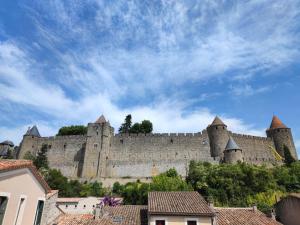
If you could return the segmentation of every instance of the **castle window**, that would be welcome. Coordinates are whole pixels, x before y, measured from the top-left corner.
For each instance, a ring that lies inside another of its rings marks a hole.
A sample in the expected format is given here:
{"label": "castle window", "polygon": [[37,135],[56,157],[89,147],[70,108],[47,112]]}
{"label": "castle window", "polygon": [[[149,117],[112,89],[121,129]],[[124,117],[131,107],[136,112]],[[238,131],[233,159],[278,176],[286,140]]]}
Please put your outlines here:
{"label": "castle window", "polygon": [[48,145],[48,147],[50,150],[52,146],[50,145]]}
{"label": "castle window", "polygon": [[98,131],[96,133],[98,136]]}
{"label": "castle window", "polygon": [[173,143],[173,139],[171,139],[170,142]]}
{"label": "castle window", "polygon": [[94,148],[97,148],[98,146],[99,145],[95,143],[94,146]]}
{"label": "castle window", "polygon": [[123,139],[120,139],[120,143],[123,144]]}
{"label": "castle window", "polygon": [[66,144],[64,144],[63,148],[64,146],[64,150],[66,148]]}
{"label": "castle window", "polygon": [[32,148],[34,148],[34,145],[32,145]]}
{"label": "castle window", "polygon": [[216,131],[218,128],[219,127],[216,127]]}

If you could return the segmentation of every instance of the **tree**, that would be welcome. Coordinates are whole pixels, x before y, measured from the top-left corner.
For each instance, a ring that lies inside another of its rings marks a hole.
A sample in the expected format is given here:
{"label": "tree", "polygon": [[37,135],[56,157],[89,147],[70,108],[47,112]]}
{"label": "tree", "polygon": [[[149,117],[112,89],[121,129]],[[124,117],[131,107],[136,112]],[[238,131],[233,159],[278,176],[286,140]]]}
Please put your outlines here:
{"label": "tree", "polygon": [[71,126],[65,126],[59,129],[57,136],[76,135],[86,135],[87,133],[87,127],[82,125],[73,125]]}
{"label": "tree", "polygon": [[134,123],[132,127],[130,129],[130,133],[140,133],[141,128],[141,124],[139,123]]}
{"label": "tree", "polygon": [[34,162],[36,158],[30,151],[27,151],[24,156],[23,159],[28,160],[30,160]]}
{"label": "tree", "polygon": [[288,165],[289,165],[294,162],[296,161],[291,154],[290,150],[285,144],[284,147],[284,162]]}
{"label": "tree", "polygon": [[128,114],[126,117],[124,122],[119,129],[119,133],[129,133],[131,127],[132,121],[131,122],[132,117],[131,114]]}
{"label": "tree", "polygon": [[47,153],[47,146],[48,145],[44,144],[41,149],[38,153],[38,154],[35,160],[34,159],[34,164],[38,169],[43,168],[47,169],[49,168],[48,164]]}
{"label": "tree", "polygon": [[143,120],[140,125],[140,132],[143,133],[151,133],[153,129],[153,127],[152,123],[148,120]]}

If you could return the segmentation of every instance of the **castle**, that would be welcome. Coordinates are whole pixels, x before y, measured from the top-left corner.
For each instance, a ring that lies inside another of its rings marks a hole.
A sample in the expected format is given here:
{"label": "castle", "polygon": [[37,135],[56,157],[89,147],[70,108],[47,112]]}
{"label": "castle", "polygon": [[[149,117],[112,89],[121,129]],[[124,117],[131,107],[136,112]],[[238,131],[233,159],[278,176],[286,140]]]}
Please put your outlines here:
{"label": "castle", "polygon": [[158,174],[174,167],[181,175],[186,176],[189,163],[192,160],[209,162],[214,164],[223,163],[234,163],[238,161],[242,161],[253,164],[273,164],[281,160],[284,156],[284,146],[288,147],[292,156],[297,159],[296,149],[293,140],[291,129],[286,126],[280,121],[278,117],[274,116],[270,126],[266,131],[267,137],[262,137],[239,134],[234,133],[228,130],[226,125],[217,116],[214,120],[206,129],[198,133],[175,133],[123,134],[114,134],[114,129],[102,115],[96,122],[88,124],[87,135],[58,136],[50,137],[41,137],[39,131],[35,125],[27,131],[22,140],[18,157],[23,158],[26,152],[37,153],[43,145],[47,146],[47,153],[50,167],[59,169],[66,176],[70,178],[79,178],[87,180],[92,179],[100,180],[104,178],[147,178]]}

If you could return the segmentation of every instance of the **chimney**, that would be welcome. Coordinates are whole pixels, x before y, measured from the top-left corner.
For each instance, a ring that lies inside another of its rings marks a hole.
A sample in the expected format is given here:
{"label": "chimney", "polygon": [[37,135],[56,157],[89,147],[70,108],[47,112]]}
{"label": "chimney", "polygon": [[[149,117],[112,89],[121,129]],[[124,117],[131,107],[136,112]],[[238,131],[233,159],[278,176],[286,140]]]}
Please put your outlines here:
{"label": "chimney", "polygon": [[254,213],[255,212],[257,211],[257,206],[255,205],[254,204],[252,208]]}
{"label": "chimney", "polygon": [[93,212],[94,216],[94,219],[97,219],[103,216],[103,206],[101,204],[97,204],[95,209],[94,210],[94,214]]}

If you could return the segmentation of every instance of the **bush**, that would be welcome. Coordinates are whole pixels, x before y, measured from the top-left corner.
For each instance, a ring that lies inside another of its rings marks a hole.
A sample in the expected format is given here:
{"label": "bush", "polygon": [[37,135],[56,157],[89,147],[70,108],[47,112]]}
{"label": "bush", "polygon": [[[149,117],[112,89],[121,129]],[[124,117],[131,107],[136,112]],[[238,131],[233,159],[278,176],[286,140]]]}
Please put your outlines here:
{"label": "bush", "polygon": [[86,135],[87,133],[87,127],[82,125],[73,125],[71,126],[66,126],[59,129],[57,136],[76,135]]}

